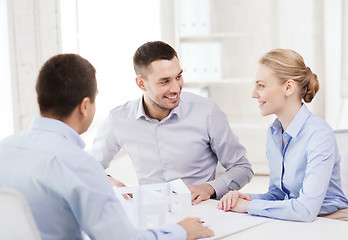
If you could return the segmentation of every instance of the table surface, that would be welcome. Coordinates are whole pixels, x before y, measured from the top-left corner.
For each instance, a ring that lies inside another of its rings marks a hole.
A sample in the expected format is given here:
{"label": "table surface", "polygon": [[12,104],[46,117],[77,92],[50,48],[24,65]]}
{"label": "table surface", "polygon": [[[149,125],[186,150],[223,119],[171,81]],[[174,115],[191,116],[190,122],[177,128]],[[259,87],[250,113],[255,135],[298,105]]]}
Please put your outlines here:
{"label": "table surface", "polygon": [[261,240],[271,240],[280,239],[284,240],[305,239],[311,240],[314,239],[319,240],[323,239],[327,240],[330,239],[348,240],[348,222],[341,221],[318,217],[314,222],[307,223],[303,222],[296,222],[280,220],[275,220],[261,224],[246,230],[221,238],[225,240],[229,239],[238,240],[256,239]]}
{"label": "table surface", "polygon": [[[264,240],[286,240],[303,239],[310,240],[314,239],[319,240],[323,239],[348,240],[348,222],[334,220],[326,218],[319,217],[313,222],[299,222],[280,220],[275,219],[232,234],[218,239],[225,240],[233,239],[234,240],[247,240],[251,239]],[[228,223],[231,224],[239,224],[237,223]],[[228,227],[228,224],[225,225]]]}

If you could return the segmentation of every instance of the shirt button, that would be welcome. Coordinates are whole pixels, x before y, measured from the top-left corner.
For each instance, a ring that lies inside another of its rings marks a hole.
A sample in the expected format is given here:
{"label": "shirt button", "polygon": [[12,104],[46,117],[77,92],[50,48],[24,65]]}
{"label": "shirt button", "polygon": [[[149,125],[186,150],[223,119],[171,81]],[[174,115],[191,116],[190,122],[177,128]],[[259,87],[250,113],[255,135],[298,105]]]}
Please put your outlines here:
{"label": "shirt button", "polygon": [[168,168],[168,165],[166,164],[165,163],[164,168]]}

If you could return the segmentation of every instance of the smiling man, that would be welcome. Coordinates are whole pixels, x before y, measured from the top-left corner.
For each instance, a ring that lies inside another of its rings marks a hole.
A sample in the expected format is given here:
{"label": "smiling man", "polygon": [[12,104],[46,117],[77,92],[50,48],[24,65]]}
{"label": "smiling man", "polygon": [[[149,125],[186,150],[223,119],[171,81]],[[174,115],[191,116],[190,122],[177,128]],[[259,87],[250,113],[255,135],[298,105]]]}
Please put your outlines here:
{"label": "smiling man", "polygon": [[[136,50],[133,59],[137,86],[143,91],[143,95],[140,99],[128,102],[112,110],[108,117],[98,130],[91,153],[106,169],[115,155],[122,148],[127,152],[132,160],[140,184],[147,184],[165,182],[180,178],[186,183],[191,191],[193,204],[213,197],[220,198],[231,189],[239,189],[249,182],[253,175],[250,164],[245,156],[246,151],[231,130],[227,118],[214,101],[191,93],[182,92],[183,82],[183,72],[176,51],[166,43],[159,41],[145,43]],[[226,168],[226,172],[215,179],[216,166],[219,161]],[[110,177],[114,185],[119,186],[125,185]]]}

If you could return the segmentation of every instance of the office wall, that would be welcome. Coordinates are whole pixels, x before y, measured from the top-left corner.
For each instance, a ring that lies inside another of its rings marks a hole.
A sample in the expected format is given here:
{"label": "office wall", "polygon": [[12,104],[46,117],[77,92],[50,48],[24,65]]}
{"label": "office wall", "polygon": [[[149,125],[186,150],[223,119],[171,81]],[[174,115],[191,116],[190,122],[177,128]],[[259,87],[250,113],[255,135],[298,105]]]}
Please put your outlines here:
{"label": "office wall", "polygon": [[294,50],[301,54],[305,61],[306,65],[310,67],[313,72],[317,74],[321,88],[313,100],[308,106],[315,114],[324,119],[326,110],[325,97],[326,91],[325,87],[326,83],[324,65],[324,23],[323,0],[290,0],[281,0],[276,3],[278,6],[277,15],[278,13],[278,27],[276,31],[278,42],[276,47],[283,48],[289,48]]}
{"label": "office wall", "polygon": [[[324,13],[322,0],[267,0],[262,1],[252,0],[216,0],[208,1],[208,11],[203,6],[208,16],[202,19],[207,22],[205,32],[196,34],[195,31],[182,33],[184,26],[200,26],[196,16],[192,17],[189,12],[197,8],[185,0],[171,2],[179,8],[176,14],[163,14],[169,18],[165,24],[176,27],[177,31],[168,32],[164,38],[172,41],[174,32],[175,46],[181,54],[182,59],[186,58],[181,47],[184,43],[195,44],[212,41],[220,44],[222,50],[219,58],[221,75],[220,79],[195,79],[190,81],[185,78],[185,69],[184,74],[185,85],[198,88],[203,87],[208,88],[210,97],[214,99],[228,116],[232,129],[239,138],[240,142],[248,149],[247,156],[254,166],[260,165],[260,172],[264,170],[262,166],[267,166],[265,151],[266,130],[269,124],[274,120],[276,116],[261,117],[256,100],[252,99],[251,95],[254,84],[254,75],[258,60],[264,53],[274,48],[288,48],[299,52],[303,57],[306,63],[319,77],[321,89],[312,103],[307,104],[314,113],[323,118],[325,114],[326,107],[325,103],[326,83],[324,65]],[[165,0],[164,9],[173,9],[170,0]],[[193,69],[199,60],[191,61]],[[204,52],[206,58],[212,57]],[[185,10],[187,15],[181,14]]]}
{"label": "office wall", "polygon": [[[314,71],[318,74],[321,85],[321,89],[310,108],[318,115],[325,118],[333,128],[348,128],[348,101],[340,96],[341,80],[341,64],[342,0],[309,0],[305,1],[297,0],[292,1],[286,0],[273,1],[275,8],[275,14],[278,15],[278,20],[270,23],[274,28],[272,36],[274,47],[281,47],[292,48],[300,52]],[[50,56],[61,52],[60,25],[60,15],[59,0],[7,0],[7,6],[11,63],[11,72],[13,92],[12,94],[13,102],[14,125],[16,131],[27,128],[33,116],[38,115],[38,111],[34,87],[37,73],[44,60]],[[173,13],[173,0],[162,0],[162,20],[162,39],[174,44],[174,29],[170,30],[174,26]],[[267,11],[263,8],[258,11]]]}

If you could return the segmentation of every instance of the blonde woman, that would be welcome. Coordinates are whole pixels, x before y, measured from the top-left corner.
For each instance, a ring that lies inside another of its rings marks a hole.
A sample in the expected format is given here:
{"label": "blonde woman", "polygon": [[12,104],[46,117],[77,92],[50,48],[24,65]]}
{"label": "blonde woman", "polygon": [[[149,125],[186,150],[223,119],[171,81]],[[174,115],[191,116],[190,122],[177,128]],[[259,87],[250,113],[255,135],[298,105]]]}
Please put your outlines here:
{"label": "blonde woman", "polygon": [[310,103],[319,89],[319,83],[316,75],[306,66],[302,57],[294,51],[286,49],[276,49],[267,53],[261,58],[256,72],[255,85],[252,95],[259,103],[259,107],[263,116],[274,114],[278,117],[269,128],[267,134],[267,155],[270,171],[270,183],[268,192],[264,194],[247,194],[231,191],[220,200],[218,207],[226,211],[246,212],[250,214],[280,219],[299,221],[314,221],[318,215],[324,215],[333,218],[347,220],[348,210],[348,202],[341,188],[340,167],[340,159],[334,134],[329,125],[323,120],[311,113],[303,102]]}

